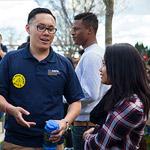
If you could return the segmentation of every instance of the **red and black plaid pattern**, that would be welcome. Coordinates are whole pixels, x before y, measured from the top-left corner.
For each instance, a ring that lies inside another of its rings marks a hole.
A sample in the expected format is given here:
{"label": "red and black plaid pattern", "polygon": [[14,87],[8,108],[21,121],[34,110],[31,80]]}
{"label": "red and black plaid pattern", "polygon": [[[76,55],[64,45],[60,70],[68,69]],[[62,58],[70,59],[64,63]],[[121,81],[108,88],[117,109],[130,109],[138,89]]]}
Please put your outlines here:
{"label": "red and black plaid pattern", "polygon": [[113,109],[113,110],[108,113],[106,121],[103,125],[104,126],[99,126],[99,127],[96,134],[91,134],[89,138],[85,142],[85,150],[135,150],[139,148],[139,143],[144,133],[144,129],[146,122],[146,118],[144,114],[143,105],[142,101],[136,96],[138,95],[134,95],[131,97],[123,100],[117,103]]}

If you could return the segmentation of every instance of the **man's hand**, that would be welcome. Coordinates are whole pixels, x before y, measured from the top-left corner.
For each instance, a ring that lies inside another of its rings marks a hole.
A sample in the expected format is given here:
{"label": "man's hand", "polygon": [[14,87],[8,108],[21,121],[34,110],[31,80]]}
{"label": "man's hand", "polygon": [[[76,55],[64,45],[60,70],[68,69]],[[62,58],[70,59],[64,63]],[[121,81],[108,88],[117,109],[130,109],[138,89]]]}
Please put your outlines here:
{"label": "man's hand", "polygon": [[49,139],[49,140],[54,143],[59,141],[60,140],[62,136],[65,132],[68,127],[67,123],[64,121],[64,119],[60,120],[56,120],[59,125],[59,129],[52,132],[51,131],[51,135]]}
{"label": "man's hand", "polygon": [[18,124],[22,125],[22,126],[30,128],[32,126],[36,125],[36,123],[34,122],[28,122],[24,120],[23,115],[29,115],[30,113],[21,107],[17,107],[10,105],[9,104],[6,108],[6,113],[10,114],[10,115],[14,116]]}

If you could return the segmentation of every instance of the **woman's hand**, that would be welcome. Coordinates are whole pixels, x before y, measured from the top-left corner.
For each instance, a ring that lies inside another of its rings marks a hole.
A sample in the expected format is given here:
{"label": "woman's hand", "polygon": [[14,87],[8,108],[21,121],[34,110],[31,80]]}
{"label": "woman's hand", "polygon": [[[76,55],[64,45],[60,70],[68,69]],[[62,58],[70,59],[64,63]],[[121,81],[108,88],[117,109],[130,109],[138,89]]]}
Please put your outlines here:
{"label": "woman's hand", "polygon": [[91,128],[89,129],[83,133],[83,139],[86,140],[87,140],[89,136],[93,133],[94,129],[95,128]]}

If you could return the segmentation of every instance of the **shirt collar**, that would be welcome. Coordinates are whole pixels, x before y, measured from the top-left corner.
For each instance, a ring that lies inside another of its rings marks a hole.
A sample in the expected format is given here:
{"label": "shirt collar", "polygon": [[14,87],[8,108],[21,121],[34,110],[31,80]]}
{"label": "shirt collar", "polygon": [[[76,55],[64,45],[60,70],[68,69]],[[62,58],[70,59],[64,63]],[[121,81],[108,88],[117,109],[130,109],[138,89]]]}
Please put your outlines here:
{"label": "shirt collar", "polygon": [[[41,61],[44,62],[56,62],[56,54],[53,50],[51,46],[50,48],[50,52],[48,56],[43,60]],[[32,59],[30,58],[34,59],[33,58],[35,59],[31,53],[29,49],[29,43],[24,49],[24,58],[27,59]]]}
{"label": "shirt collar", "polygon": [[93,44],[89,46],[84,49],[85,52],[90,50],[94,48],[91,47],[94,47],[96,44],[97,46],[97,43],[93,43]]}

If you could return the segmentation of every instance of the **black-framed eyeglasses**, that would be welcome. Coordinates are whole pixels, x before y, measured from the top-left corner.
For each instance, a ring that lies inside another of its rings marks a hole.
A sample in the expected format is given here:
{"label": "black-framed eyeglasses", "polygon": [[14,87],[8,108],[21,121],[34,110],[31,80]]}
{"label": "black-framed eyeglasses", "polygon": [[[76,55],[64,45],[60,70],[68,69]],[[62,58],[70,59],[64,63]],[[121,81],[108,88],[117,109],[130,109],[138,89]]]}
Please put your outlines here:
{"label": "black-framed eyeglasses", "polygon": [[57,29],[53,27],[47,27],[46,25],[42,24],[38,24],[37,26],[36,24],[37,30],[37,31],[41,32],[45,32],[47,30],[49,34],[52,34],[56,33]]}

